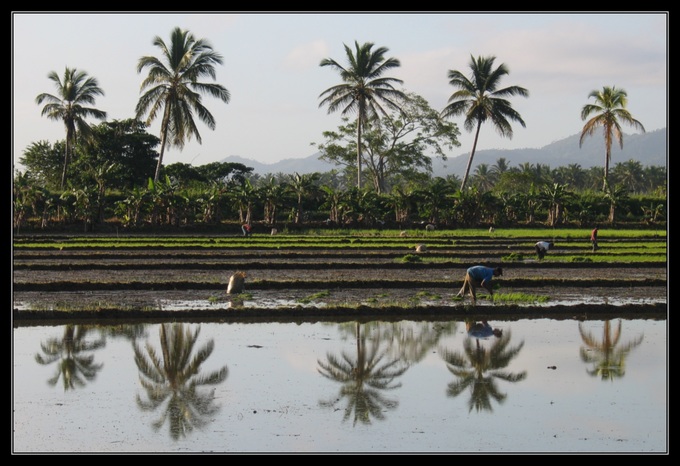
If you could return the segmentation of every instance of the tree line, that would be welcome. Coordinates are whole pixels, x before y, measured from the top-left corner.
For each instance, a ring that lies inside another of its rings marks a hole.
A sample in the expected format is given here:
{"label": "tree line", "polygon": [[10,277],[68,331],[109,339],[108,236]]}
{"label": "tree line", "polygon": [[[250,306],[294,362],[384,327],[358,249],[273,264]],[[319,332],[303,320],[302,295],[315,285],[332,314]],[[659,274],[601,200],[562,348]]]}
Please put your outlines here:
{"label": "tree line", "polygon": [[[573,165],[554,169],[537,163],[513,167],[503,158],[491,167],[483,163],[470,173],[481,125],[489,121],[502,137],[513,137],[511,122],[526,126],[507,98],[515,96],[529,97],[528,90],[518,86],[501,87],[500,82],[510,71],[505,63],[495,67],[495,57],[470,57],[470,75],[449,69],[449,84],[456,88],[442,112],[432,109],[424,98],[395,86],[404,82],[384,74],[400,66],[399,59],[384,57],[389,49],[369,43],[345,46],[347,66],[327,57],[319,65],[337,70],[343,82],[320,93],[320,106],[343,114],[343,124],[336,130],[323,133],[324,142],[317,144],[321,157],[340,167],[328,173],[259,176],[242,164],[214,163],[196,167],[180,163],[163,166],[163,155],[167,147],[181,148],[193,137],[202,142],[193,115],[213,130],[217,123],[202,102],[201,93],[229,102],[231,93],[222,85],[200,80],[215,77],[215,67],[223,60],[206,39],[196,39],[190,32],[175,27],[168,43],[156,36],[153,42],[161,51],[161,57],[145,56],[138,60],[137,73],[147,70],[134,118],[91,126],[86,118],[106,119],[106,113],[91,106],[103,91],[88,73],[67,67],[61,79],[54,71],[47,75],[57,88],[57,95],[42,93],[35,98],[45,117],[64,123],[67,138],[54,144],[42,140],[28,145],[20,161],[27,170],[14,175],[14,229],[32,225],[40,228],[82,222],[86,230],[108,223],[133,228],[149,225],[178,226],[230,222],[299,225],[309,223],[364,226],[393,225],[401,227],[420,222],[459,227],[545,223],[551,226],[572,223],[631,221],[653,222],[666,221],[666,167],[643,167],[633,160],[610,167],[612,143],[623,145],[622,122],[643,131],[645,127],[628,112],[626,90],[605,86],[588,94],[595,102],[584,105],[580,116],[585,122],[579,143],[599,129],[603,130],[606,148],[604,170]],[[465,130],[476,132],[463,180],[454,175],[443,178],[433,175],[431,156],[446,158],[446,151],[458,146],[459,127],[448,119],[463,115]],[[160,137],[148,134],[145,129],[160,115]]]}
{"label": "tree line", "polygon": [[[112,165],[109,170],[95,170],[79,158],[73,167],[83,165],[83,170],[73,171],[78,188],[49,190],[35,183],[30,171],[16,176],[14,182],[14,231],[29,228],[47,229],[80,224],[88,231],[115,226],[133,231],[150,227],[217,226],[227,224],[261,224],[268,228],[342,226],[373,228],[379,227],[410,228],[427,222],[447,229],[495,225],[506,227],[530,225],[567,226],[600,223],[637,223],[643,225],[664,225],[667,211],[665,167],[645,166],[634,160],[614,165],[609,177],[618,187],[611,191],[600,191],[601,172],[596,168],[582,169],[578,164],[552,169],[546,165],[526,163],[514,168],[503,157],[490,167],[480,164],[471,176],[469,188],[462,192],[458,176],[421,176],[392,189],[388,193],[354,187],[351,174],[335,170],[324,173],[300,174],[257,174],[242,164],[216,162],[200,166],[178,163],[164,166],[159,182],[153,182],[154,157],[148,153],[145,165],[137,157],[129,157],[130,164]],[[47,152],[53,162],[60,160],[59,143]],[[58,183],[60,172],[58,164],[46,163],[53,168],[53,182]],[[132,137],[142,152],[148,150],[143,138]],[[50,146],[44,142],[36,144],[35,150]]]}

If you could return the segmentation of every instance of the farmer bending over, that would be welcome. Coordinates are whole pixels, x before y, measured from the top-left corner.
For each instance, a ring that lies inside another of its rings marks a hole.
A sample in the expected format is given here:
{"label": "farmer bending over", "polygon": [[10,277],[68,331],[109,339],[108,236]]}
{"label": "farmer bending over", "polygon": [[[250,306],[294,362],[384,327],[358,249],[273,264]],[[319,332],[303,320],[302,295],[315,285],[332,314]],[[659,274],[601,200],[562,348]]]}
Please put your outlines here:
{"label": "farmer bending over", "polygon": [[548,250],[552,249],[554,247],[554,243],[552,242],[540,241],[535,244],[535,249],[538,259],[543,259],[545,256]]}
{"label": "farmer bending over", "polygon": [[492,280],[494,277],[501,276],[503,272],[501,267],[494,268],[479,265],[468,268],[466,274],[463,285],[456,297],[463,298],[469,290],[473,305],[476,305],[476,288],[480,286],[484,288],[489,292],[490,296],[493,296],[492,284]]}

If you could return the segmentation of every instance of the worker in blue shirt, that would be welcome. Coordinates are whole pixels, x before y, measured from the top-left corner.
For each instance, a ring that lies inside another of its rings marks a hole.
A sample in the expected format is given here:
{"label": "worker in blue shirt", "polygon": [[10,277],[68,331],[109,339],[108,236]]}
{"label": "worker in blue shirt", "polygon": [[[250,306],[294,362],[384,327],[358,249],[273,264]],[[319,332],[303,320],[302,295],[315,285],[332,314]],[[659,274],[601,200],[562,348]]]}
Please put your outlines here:
{"label": "worker in blue shirt", "polygon": [[468,291],[472,299],[473,305],[476,305],[476,289],[480,286],[486,289],[492,297],[493,296],[492,281],[493,277],[502,276],[503,271],[501,267],[495,267],[495,268],[478,265],[467,269],[463,285],[461,289],[455,297],[463,298]]}

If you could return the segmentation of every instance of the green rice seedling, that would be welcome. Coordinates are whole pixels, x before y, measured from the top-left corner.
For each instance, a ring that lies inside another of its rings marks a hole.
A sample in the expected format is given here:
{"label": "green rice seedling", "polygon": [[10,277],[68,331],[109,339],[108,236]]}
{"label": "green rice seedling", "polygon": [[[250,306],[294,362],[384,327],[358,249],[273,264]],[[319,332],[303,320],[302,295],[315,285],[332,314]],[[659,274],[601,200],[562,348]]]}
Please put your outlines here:
{"label": "green rice seedling", "polygon": [[441,299],[441,296],[437,294],[427,291],[421,291],[416,294],[416,297],[421,298],[433,300],[437,300]]}
{"label": "green rice seedling", "polygon": [[329,291],[322,291],[311,295],[310,296],[298,299],[297,301],[303,304],[307,304],[313,301],[317,300],[321,298],[327,297],[331,294],[330,293]]}
{"label": "green rice seedling", "polygon": [[495,303],[536,303],[534,302],[543,303],[548,302],[551,298],[547,296],[533,295],[522,293],[497,293],[493,295],[492,300]]}
{"label": "green rice seedling", "polygon": [[501,258],[502,261],[511,262],[524,261],[526,257],[522,254],[513,252],[508,255]]}
{"label": "green rice seedling", "polygon": [[252,299],[253,296],[252,293],[238,293],[240,294],[227,295],[229,296],[229,300],[235,305],[239,305],[243,304],[243,302],[247,300]]}

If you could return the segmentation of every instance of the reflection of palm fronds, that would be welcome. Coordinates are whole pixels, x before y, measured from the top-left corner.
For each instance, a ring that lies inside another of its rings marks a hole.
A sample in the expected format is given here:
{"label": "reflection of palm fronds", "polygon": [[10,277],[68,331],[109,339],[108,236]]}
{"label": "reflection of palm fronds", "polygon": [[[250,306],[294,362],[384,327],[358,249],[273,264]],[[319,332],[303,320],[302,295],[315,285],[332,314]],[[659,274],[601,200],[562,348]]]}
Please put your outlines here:
{"label": "reflection of palm fronds", "polygon": [[367,347],[364,337],[357,331],[357,354],[355,359],[343,351],[341,359],[331,354],[327,354],[327,362],[318,361],[319,373],[324,377],[342,384],[338,398],[328,401],[319,401],[321,407],[333,408],[343,399],[347,399],[343,421],[348,420],[354,411],[354,426],[359,421],[363,424],[370,424],[371,418],[384,419],[383,409],[395,409],[399,404],[382,396],[382,391],[395,389],[400,387],[401,383],[394,383],[394,379],[400,376],[410,367],[399,358],[383,362],[386,352],[379,353],[380,341],[379,337]]}
{"label": "reflection of palm fronds", "polygon": [[625,364],[628,354],[643,341],[643,335],[624,345],[619,346],[622,332],[622,323],[620,319],[616,328],[612,328],[610,321],[606,320],[604,323],[603,332],[601,341],[595,338],[592,333],[588,332],[580,321],[579,323],[579,332],[586,347],[582,346],[579,351],[581,360],[586,363],[593,363],[593,367],[586,372],[592,376],[600,375],[603,380],[612,380],[625,376]]}
{"label": "reflection of palm fronds", "polygon": [[146,354],[138,344],[134,343],[135,361],[140,372],[140,382],[147,395],[146,402],[137,394],[137,404],[143,411],[153,411],[166,402],[165,408],[161,413],[161,417],[152,424],[157,431],[169,419],[170,434],[176,439],[205,424],[205,418],[220,410],[214,403],[214,389],[208,392],[199,392],[198,387],[205,385],[215,385],[224,381],[228,375],[228,369],[226,365],[217,371],[204,375],[199,375],[200,367],[211,354],[215,346],[212,339],[192,357],[192,353],[198,337],[200,326],[193,332],[182,324],[161,324],[160,331],[161,357],[148,341],[145,346]]}
{"label": "reflection of palm fronds", "polygon": [[463,344],[464,353],[442,350],[442,357],[447,365],[447,369],[458,379],[448,385],[447,396],[456,397],[467,389],[471,390],[471,395],[468,401],[469,412],[474,408],[478,412],[483,410],[492,411],[491,399],[502,405],[508,395],[500,392],[496,381],[501,380],[513,383],[524,380],[527,375],[526,371],[519,373],[511,373],[504,370],[523,348],[524,342],[512,348],[508,347],[512,335],[508,329],[501,338],[494,339],[490,349],[480,344],[478,339],[466,338]]}
{"label": "reflection of palm fronds", "polygon": [[99,340],[88,341],[87,337],[92,327],[65,325],[64,332],[62,338],[52,338],[40,343],[43,354],[35,354],[35,361],[42,365],[48,365],[60,360],[54,376],[47,381],[50,386],[55,386],[61,377],[63,381],[64,390],[74,389],[78,387],[84,387],[87,381],[91,381],[95,379],[98,372],[104,364],[94,364],[94,354],[81,354],[87,351],[93,351],[104,347],[106,342],[104,337],[100,335]]}

